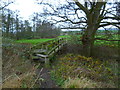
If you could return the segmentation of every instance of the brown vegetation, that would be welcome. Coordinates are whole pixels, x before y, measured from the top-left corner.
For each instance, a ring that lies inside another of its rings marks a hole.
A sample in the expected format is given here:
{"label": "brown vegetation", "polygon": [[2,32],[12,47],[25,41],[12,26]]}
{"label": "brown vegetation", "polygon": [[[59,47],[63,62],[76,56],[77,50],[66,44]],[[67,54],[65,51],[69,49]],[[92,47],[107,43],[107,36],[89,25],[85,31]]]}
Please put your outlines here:
{"label": "brown vegetation", "polygon": [[[118,87],[118,63],[115,59],[114,61],[110,60],[103,60],[105,61],[98,59],[94,59],[90,57],[89,58],[79,55],[72,54],[68,54],[60,58],[58,63],[54,68],[54,69],[51,73],[56,77],[54,78],[61,79],[58,81],[56,82],[60,83],[60,80],[63,81],[65,81],[66,82],[61,84],[61,85],[66,88],[70,87],[77,88],[97,88],[95,87],[100,88],[114,88]],[[89,84],[86,86],[84,86],[84,84]],[[82,80],[81,77],[84,77]],[[80,83],[80,82],[84,82],[85,83]],[[88,79],[85,79],[86,78]],[[75,86],[72,86],[73,85]]]}
{"label": "brown vegetation", "polygon": [[26,44],[14,44],[13,46],[11,42],[10,45],[7,47],[3,46],[3,63],[2,67],[3,69],[2,73],[3,83],[2,87],[5,88],[30,88],[31,86],[34,82],[34,80],[36,76],[35,71],[37,67],[36,68],[36,64],[32,63],[31,62],[30,57],[28,60],[29,54],[29,50],[30,46]]}

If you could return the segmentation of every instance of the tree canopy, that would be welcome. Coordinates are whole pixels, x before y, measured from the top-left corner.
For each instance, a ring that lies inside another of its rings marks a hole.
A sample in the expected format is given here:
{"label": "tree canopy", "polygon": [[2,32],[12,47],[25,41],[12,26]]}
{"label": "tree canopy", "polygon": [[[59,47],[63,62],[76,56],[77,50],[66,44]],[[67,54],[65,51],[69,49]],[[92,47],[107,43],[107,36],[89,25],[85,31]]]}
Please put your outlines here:
{"label": "tree canopy", "polygon": [[92,0],[94,1],[86,0],[82,1],[76,0],[68,1],[70,0],[65,0],[65,3],[61,4],[59,2],[57,6],[54,5],[54,3],[50,3],[45,1],[43,1],[39,3],[38,4],[46,6],[45,10],[44,8],[44,13],[41,14],[41,16],[47,16],[51,18],[48,20],[56,24],[57,23],[59,23],[64,22],[64,26],[63,23],[61,28],[76,28],[83,29],[84,32],[82,38],[83,47],[85,48],[85,51],[87,51],[87,56],[90,56],[91,51],[94,44],[95,36],[96,32],[99,28],[103,28],[103,29],[107,26],[114,26],[118,28],[120,27],[119,24],[120,24],[119,19],[120,21],[120,17],[116,15],[116,9],[117,5],[114,3],[108,3],[107,0]]}

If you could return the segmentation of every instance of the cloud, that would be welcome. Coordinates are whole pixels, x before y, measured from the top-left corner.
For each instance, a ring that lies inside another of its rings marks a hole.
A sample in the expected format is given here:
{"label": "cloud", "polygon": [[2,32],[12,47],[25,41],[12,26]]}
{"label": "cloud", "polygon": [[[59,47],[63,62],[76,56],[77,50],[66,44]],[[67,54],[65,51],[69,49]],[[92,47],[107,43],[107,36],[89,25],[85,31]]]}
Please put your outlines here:
{"label": "cloud", "polygon": [[17,10],[21,11],[20,12],[20,16],[24,18],[25,19],[29,19],[29,16],[33,14],[35,12],[36,12],[40,11],[40,7],[36,4],[35,5],[35,0],[15,0],[14,4],[9,5],[9,7],[8,8],[14,11]]}

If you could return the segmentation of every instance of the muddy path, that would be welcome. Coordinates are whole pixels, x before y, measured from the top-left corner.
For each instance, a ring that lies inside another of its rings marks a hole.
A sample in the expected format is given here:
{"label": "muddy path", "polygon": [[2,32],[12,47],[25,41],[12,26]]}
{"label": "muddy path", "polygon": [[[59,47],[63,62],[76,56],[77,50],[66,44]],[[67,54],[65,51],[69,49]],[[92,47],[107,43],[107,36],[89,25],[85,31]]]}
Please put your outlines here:
{"label": "muddy path", "polygon": [[[36,73],[39,74],[39,79],[38,79],[37,84],[39,84],[37,85],[39,88],[59,88],[59,86],[56,85],[55,81],[51,79],[50,72],[51,71],[51,68],[45,68],[45,67],[42,67],[42,68],[38,69]],[[38,86],[39,85],[39,86]]]}
{"label": "muddy path", "polygon": [[40,74],[39,77],[38,82],[37,80],[38,85],[36,85],[40,87],[38,88],[60,88],[60,86],[57,86],[57,85],[54,80],[51,79],[50,71],[52,70],[52,66],[56,65],[58,63],[58,59],[57,61],[56,58],[58,58],[62,56],[63,52],[65,53],[66,51],[66,46],[63,46],[65,47],[61,49],[57,54],[55,58],[55,60],[52,61],[50,67],[48,68],[46,68],[44,64],[41,64],[41,67],[37,69],[36,73],[37,75]]}

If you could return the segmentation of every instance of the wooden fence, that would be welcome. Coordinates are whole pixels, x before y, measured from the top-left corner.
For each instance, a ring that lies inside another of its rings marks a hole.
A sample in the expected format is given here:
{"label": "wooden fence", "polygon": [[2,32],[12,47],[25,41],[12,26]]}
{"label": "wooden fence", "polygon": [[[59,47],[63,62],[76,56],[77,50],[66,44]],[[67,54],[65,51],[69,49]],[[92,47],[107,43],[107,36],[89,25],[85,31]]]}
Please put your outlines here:
{"label": "wooden fence", "polygon": [[46,42],[35,45],[32,47],[32,59],[34,60],[38,60],[43,61],[47,64],[49,64],[49,58],[51,57],[59,50],[67,43],[67,39],[65,38],[59,38],[57,39],[51,40]]}

